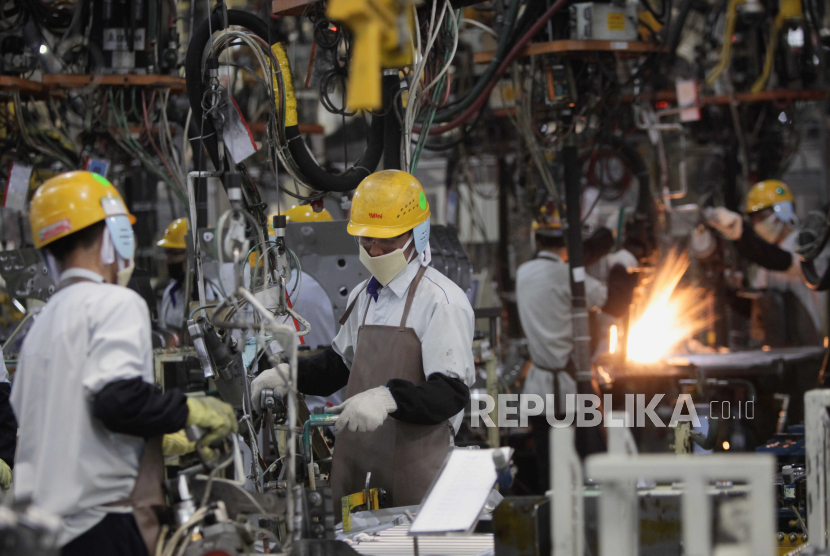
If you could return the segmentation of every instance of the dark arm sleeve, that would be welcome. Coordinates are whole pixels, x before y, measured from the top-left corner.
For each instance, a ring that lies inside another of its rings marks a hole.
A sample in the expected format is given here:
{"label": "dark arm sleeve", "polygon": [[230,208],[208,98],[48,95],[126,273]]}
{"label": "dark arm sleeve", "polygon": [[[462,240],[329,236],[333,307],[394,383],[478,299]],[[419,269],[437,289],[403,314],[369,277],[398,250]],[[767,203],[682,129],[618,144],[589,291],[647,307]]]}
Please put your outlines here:
{"label": "dark arm sleeve", "polygon": [[9,400],[11,387],[11,384],[4,382],[0,384],[0,460],[2,460],[11,468],[13,468],[16,443],[17,430],[18,426]]}
{"label": "dark arm sleeve", "polygon": [[398,407],[396,411],[390,414],[393,418],[407,423],[425,425],[434,425],[442,423],[462,411],[468,403],[470,398],[469,388],[464,382],[440,373],[432,373],[426,381],[417,386],[408,381],[400,379],[392,379],[386,385],[389,389]]}
{"label": "dark arm sleeve", "polygon": [[315,356],[298,358],[298,389],[302,394],[320,396],[329,396],[344,387],[348,382],[350,371],[343,361],[340,355],[331,348],[329,348]]}
{"label": "dark arm sleeve", "polygon": [[614,243],[613,233],[608,228],[600,227],[587,239],[583,243],[583,261],[585,267],[591,266],[600,260],[604,256],[608,254],[613,247]]}
{"label": "dark arm sleeve", "polygon": [[745,221],[741,238],[733,243],[740,255],[752,262],[772,271],[785,271],[789,269],[792,264],[792,254],[784,250],[773,244],[768,243],[757,235],[751,225]]}
{"label": "dark arm sleeve", "polygon": [[149,438],[178,431],[184,428],[188,417],[188,409],[184,393],[176,388],[161,394],[155,386],[144,381],[140,378],[114,381],[108,384],[93,399],[93,415],[102,421],[105,427],[114,432]]}
{"label": "dark arm sleeve", "polygon": [[638,278],[636,274],[629,274],[623,265],[618,264],[611,268],[607,281],[607,299],[602,311],[616,317],[622,316],[628,309],[632,301],[633,291],[637,284]]}

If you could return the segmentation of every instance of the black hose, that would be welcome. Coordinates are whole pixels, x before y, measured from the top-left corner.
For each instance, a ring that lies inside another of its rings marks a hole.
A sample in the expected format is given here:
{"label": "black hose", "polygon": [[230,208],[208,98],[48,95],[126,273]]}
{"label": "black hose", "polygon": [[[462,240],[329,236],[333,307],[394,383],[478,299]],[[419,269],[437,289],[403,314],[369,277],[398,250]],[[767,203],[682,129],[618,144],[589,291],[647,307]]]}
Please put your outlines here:
{"label": "black hose", "polygon": [[395,79],[387,79],[385,76],[383,84],[385,98],[389,99],[385,104],[385,121],[384,140],[383,163],[384,169],[402,169],[401,164],[401,153],[402,131],[401,122],[392,112],[398,109],[401,103],[399,94],[397,94],[400,89],[400,80],[395,76],[391,76]]}
{"label": "black hose", "polygon": [[830,265],[825,271],[824,273],[820,278],[816,270],[814,261],[802,261],[801,264],[802,275],[807,286],[813,290],[824,291],[830,289]]}
{"label": "black hose", "polygon": [[680,41],[684,25],[692,6],[696,0],[683,0],[679,8],[677,19],[672,24],[667,39],[667,49],[669,56],[670,65],[673,63],[676,56],[676,51]]}
{"label": "black hose", "polygon": [[300,135],[298,126],[286,126],[285,131],[291,155],[310,186],[314,189],[320,191],[344,193],[355,189],[361,181],[376,169],[384,150],[385,120],[395,118],[390,112],[391,103],[401,82],[396,74],[382,77],[382,86],[384,93],[384,113],[373,116],[365,151],[354,167],[342,175],[333,175],[320,167],[311,155]]}

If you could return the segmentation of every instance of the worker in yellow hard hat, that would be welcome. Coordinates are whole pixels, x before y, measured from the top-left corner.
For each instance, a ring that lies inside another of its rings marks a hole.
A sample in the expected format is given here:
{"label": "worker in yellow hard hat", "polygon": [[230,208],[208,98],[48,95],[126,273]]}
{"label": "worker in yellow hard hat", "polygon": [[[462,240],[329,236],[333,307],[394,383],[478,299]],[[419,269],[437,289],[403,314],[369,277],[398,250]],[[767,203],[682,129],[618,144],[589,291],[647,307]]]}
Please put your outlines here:
{"label": "worker in yellow hard hat", "polygon": [[[821,343],[823,335],[824,309],[823,295],[807,287],[801,276],[800,261],[795,253],[797,217],[795,211],[793,194],[784,182],[777,180],[764,180],[754,185],[748,193],[745,208],[746,222],[742,216],[723,207],[709,208],[704,211],[704,217],[708,225],[720,233],[725,239],[733,241],[738,253],[759,267],[749,285],[754,289],[765,290],[767,294],[759,303],[759,313],[765,324],[765,344],[773,346],[794,345],[813,345]],[[775,308],[784,306],[783,315]]]}
{"label": "worker in yellow hard hat", "polygon": [[192,424],[209,430],[205,442],[223,437],[237,428],[234,412],[230,406],[211,398],[188,398],[176,388],[161,394],[154,384],[150,315],[144,299],[126,287],[133,265],[135,242],[132,226],[134,219],[114,185],[98,174],[79,171],[62,174],[44,182],[34,194],[29,211],[34,245],[45,255],[58,286],[24,339],[10,400],[19,425],[14,486],[15,499],[31,499],[38,508],[61,519],[58,541],[63,556],[107,554],[121,556],[153,553],[159,530],[153,505],[163,505],[163,449],[180,454],[192,448],[182,429]]}
{"label": "worker in yellow hard hat", "polygon": [[[453,433],[458,431],[474,377],[472,349],[474,315],[464,291],[429,265],[430,206],[422,186],[411,174],[393,169],[372,173],[359,184],[353,196],[348,232],[356,238],[361,260],[373,277],[351,291],[340,329],[329,350],[303,361],[299,370],[299,390],[306,394],[328,395],[346,385],[346,402],[329,410],[340,415],[334,431],[338,436],[331,477],[333,499],[364,490],[367,473],[371,472],[372,486],[386,489],[390,506],[419,504],[446,457],[450,442],[448,423]],[[271,388],[284,393],[287,368],[265,370],[254,382],[253,388]]]}
{"label": "worker in yellow hard hat", "polygon": [[[571,270],[568,263],[567,246],[559,209],[550,201],[541,207],[531,226],[535,255],[533,259],[520,265],[516,273],[516,295],[519,318],[526,336],[532,364],[523,388],[523,394],[538,396],[547,403],[553,401],[553,408],[546,405],[545,411],[528,417],[536,455],[537,480],[527,487],[543,495],[549,487],[549,434],[551,426],[548,415],[564,418],[568,395],[576,394],[575,370],[572,359],[575,345],[572,322]],[[636,260],[628,251],[621,250],[607,257],[609,269],[605,283],[586,273],[578,275],[578,269],[573,269],[573,280],[582,279],[585,284],[585,300],[587,310],[615,318],[625,314],[631,302],[633,290],[637,282],[636,275],[627,273],[627,267],[636,265]],[[581,457],[601,450],[602,444],[596,428],[578,427],[576,445]],[[589,242],[602,243],[594,238],[601,229],[611,234],[606,228],[600,228],[593,236],[584,242],[584,251],[608,251],[599,247],[588,247]]]}

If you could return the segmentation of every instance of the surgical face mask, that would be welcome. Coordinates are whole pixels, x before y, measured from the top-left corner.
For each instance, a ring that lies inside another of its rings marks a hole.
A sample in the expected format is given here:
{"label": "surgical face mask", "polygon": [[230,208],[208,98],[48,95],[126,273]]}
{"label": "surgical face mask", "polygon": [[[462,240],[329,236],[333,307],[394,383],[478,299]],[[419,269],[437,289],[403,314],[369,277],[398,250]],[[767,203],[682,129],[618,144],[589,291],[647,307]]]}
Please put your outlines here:
{"label": "surgical face mask", "polygon": [[118,262],[119,269],[117,272],[117,279],[116,281],[119,286],[126,287],[128,284],[135,268],[133,259],[126,260],[119,258],[119,264]]}
{"label": "surgical face mask", "polygon": [[121,286],[127,286],[134,270],[135,239],[129,221],[125,216],[117,216],[107,218],[101,250],[101,256],[103,264],[110,264],[117,261],[116,283]]}
{"label": "surgical face mask", "polygon": [[754,229],[758,236],[770,244],[776,244],[784,229],[785,223],[778,219],[775,213],[771,214],[765,219],[755,224]]}
{"label": "surgical face mask", "polygon": [[363,246],[360,246],[360,252],[359,257],[361,262],[383,287],[390,282],[408,265],[408,261],[404,253],[412,241],[412,235],[403,247],[386,254],[374,257],[370,255]]}

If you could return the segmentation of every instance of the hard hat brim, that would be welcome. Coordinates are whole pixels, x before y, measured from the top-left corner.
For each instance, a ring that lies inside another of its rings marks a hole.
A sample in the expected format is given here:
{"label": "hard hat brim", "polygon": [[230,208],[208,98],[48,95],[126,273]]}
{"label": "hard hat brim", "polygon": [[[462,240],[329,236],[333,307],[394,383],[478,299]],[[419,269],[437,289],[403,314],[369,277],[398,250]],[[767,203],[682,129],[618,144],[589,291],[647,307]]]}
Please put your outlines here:
{"label": "hard hat brim", "polygon": [[395,226],[388,227],[386,226],[375,226],[363,224],[357,224],[350,221],[347,226],[347,232],[353,236],[371,237],[381,239],[397,237],[409,231],[430,217],[430,212],[428,209],[421,220],[411,226],[407,225],[407,227]]}

